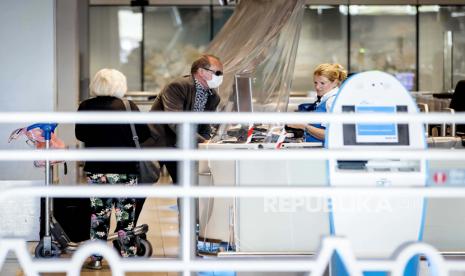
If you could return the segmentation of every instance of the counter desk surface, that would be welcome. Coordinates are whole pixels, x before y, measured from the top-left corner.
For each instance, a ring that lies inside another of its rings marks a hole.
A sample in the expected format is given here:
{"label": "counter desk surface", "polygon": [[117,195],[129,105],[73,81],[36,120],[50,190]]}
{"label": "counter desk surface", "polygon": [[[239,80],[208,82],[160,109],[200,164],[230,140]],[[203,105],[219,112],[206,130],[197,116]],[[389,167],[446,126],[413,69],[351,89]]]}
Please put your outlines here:
{"label": "counter desk surface", "polygon": [[[203,143],[199,144],[199,149],[276,149],[276,143],[247,143],[249,144],[243,143],[223,143]],[[321,142],[303,142],[301,143],[283,143],[281,148],[286,149],[292,149],[313,148],[320,148],[323,146]]]}

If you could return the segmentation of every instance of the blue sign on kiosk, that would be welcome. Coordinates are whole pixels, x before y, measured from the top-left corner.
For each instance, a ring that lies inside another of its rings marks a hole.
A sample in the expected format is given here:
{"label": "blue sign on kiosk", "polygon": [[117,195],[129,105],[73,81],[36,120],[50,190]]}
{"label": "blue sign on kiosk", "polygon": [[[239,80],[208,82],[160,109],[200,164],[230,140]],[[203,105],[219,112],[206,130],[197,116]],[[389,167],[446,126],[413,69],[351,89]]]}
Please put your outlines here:
{"label": "blue sign on kiosk", "polygon": [[[391,143],[398,142],[397,129],[397,124],[356,124],[356,139],[357,143],[372,142],[384,142]],[[357,106],[354,110],[358,113],[375,113],[379,112],[384,113],[395,113],[397,109],[393,106]]]}

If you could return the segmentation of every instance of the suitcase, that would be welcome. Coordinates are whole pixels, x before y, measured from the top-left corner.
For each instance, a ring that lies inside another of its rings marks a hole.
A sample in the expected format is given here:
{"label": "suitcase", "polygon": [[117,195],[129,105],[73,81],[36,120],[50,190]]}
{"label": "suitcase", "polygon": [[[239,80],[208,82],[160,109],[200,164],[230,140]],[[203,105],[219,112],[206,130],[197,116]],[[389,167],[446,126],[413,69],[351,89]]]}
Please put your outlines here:
{"label": "suitcase", "polygon": [[[90,223],[91,211],[89,198],[53,198],[54,210],[54,216],[70,239],[72,242],[79,242],[87,240],[90,238]],[[45,199],[41,199],[41,221],[40,236],[43,237],[45,232],[44,227]]]}

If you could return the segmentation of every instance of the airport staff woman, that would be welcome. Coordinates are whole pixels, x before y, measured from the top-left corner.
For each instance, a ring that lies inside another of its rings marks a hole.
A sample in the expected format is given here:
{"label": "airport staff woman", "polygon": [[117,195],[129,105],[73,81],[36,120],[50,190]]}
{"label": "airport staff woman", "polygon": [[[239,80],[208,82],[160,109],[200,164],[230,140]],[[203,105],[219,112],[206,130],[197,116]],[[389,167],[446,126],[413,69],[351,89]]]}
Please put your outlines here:
{"label": "airport staff woman", "polygon": [[[339,64],[320,64],[315,68],[313,77],[315,89],[319,98],[316,105],[315,112],[329,112],[332,106],[340,85],[347,77],[347,71]],[[287,125],[290,127],[304,130],[306,133],[306,142],[324,142],[326,124],[313,124],[309,125],[297,124]]]}

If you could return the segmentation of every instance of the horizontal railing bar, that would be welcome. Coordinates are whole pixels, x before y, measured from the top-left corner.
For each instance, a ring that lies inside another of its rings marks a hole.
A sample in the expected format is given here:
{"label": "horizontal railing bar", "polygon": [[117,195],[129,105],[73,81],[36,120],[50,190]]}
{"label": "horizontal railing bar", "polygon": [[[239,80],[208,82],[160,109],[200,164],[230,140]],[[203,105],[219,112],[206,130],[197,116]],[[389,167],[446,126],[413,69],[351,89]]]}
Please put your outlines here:
{"label": "horizontal railing bar", "polygon": [[439,253],[445,257],[465,257],[465,251],[444,251]]}
{"label": "horizontal railing bar", "polygon": [[[251,261],[243,260],[199,260],[199,259],[189,262],[184,262],[180,260],[166,260],[158,258],[153,258],[149,260],[130,260],[122,259],[120,264],[124,271],[129,272],[152,272],[156,271],[163,272],[174,272],[186,269],[193,271],[216,271],[220,270],[239,271],[279,271],[283,272],[288,271],[312,271],[316,265],[315,258],[295,259],[255,260]],[[71,262],[64,260],[55,260],[56,262],[45,260],[41,260],[32,262],[38,272],[62,272],[64,267]],[[359,267],[363,270],[375,270],[373,269],[388,271],[392,270],[395,264],[393,261],[376,260],[370,261],[363,260],[358,262]]]}
{"label": "horizontal railing bar", "polygon": [[[255,257],[262,258],[271,258],[275,257],[294,258],[298,259],[311,257],[316,255],[316,253],[312,251],[294,252],[287,252],[289,251],[283,252],[279,251],[269,252],[257,251],[259,252],[249,251],[245,252],[239,251],[225,251],[223,252],[218,252],[218,257],[231,258]],[[465,251],[441,251],[440,254],[444,257],[465,257]],[[203,239],[198,239],[201,240]]]}
{"label": "horizontal railing bar", "polygon": [[[304,258],[307,259],[315,256],[315,252],[298,252],[300,251],[292,252],[288,251],[284,252],[278,251],[271,251],[267,252],[263,251],[256,251],[258,252],[252,251],[247,252],[239,251],[222,251],[218,252],[217,256],[223,258],[242,258],[246,257],[263,258],[273,258],[280,257],[300,259]],[[199,242],[203,240],[199,238]]]}
{"label": "horizontal railing bar", "polygon": [[[235,271],[310,271],[314,269],[316,262],[308,259],[306,260],[283,260],[281,259],[272,261],[264,260],[253,261],[253,262],[244,260],[240,261],[236,260],[227,260],[223,261],[213,260],[197,260],[189,262],[173,261],[173,263],[161,264],[157,271],[179,271],[181,266],[183,270],[196,271],[225,271],[223,270]],[[132,263],[123,261],[122,266],[125,271],[131,271],[138,272],[145,271],[146,268],[158,266],[155,262],[148,261],[136,262]],[[269,269],[271,265],[275,269]]]}
{"label": "horizontal railing bar", "polygon": [[346,197],[368,196],[379,197],[418,198],[422,197],[433,198],[461,198],[465,197],[465,187],[420,187],[416,186],[402,187],[310,187],[295,186],[275,187],[266,186],[254,187],[235,186],[229,187],[192,187],[188,189],[183,187],[147,186],[142,186],[132,187],[116,185],[108,186],[88,186],[81,185],[77,186],[22,187],[4,188],[0,194],[0,200],[14,196],[29,197],[33,196],[40,197],[48,196],[53,197],[66,197],[70,198],[89,197],[119,197],[123,195],[127,197],[145,197],[168,198],[184,197],[207,198],[211,197],[224,198],[238,197],[245,198],[278,198],[282,197],[289,198],[300,198],[307,197],[311,198]]}
{"label": "horizontal railing bar", "polygon": [[[173,149],[161,149],[145,148],[142,150],[134,149],[90,149],[68,150],[0,150],[0,161],[4,161],[15,160],[20,161],[43,160],[47,159],[52,160],[62,160],[101,161],[162,160],[170,161],[191,160],[307,160],[319,160],[334,159],[349,160],[388,159],[417,160],[421,159],[432,160],[465,160],[465,151],[446,149],[414,149],[404,148],[379,150],[379,148],[366,149],[326,149],[318,148],[304,149],[297,151],[295,149],[283,150],[233,150],[224,149],[220,150],[206,149],[193,150]],[[304,152],[308,154],[301,154]]]}
{"label": "horizontal railing bar", "polygon": [[[148,260],[130,260],[122,259],[121,264],[122,268],[128,272],[151,272],[156,271],[171,272],[180,271],[188,266],[189,270],[198,271],[227,270],[234,271],[286,271],[310,271],[315,267],[316,263],[315,258],[299,258],[297,259],[289,259],[260,260],[254,259],[253,261],[243,260],[216,259],[214,260],[195,260],[188,262],[184,262],[181,260],[172,259],[152,258]],[[36,260],[32,263],[36,271],[41,272],[63,272],[65,267],[69,267],[70,259],[54,259],[52,260]],[[395,266],[395,262],[388,260],[359,260],[357,263],[360,269],[364,270],[379,271],[392,271]],[[453,261],[449,260],[444,264],[451,270],[465,270],[465,263],[462,261]]]}
{"label": "horizontal railing bar", "polygon": [[449,271],[465,271],[465,263],[462,259],[462,261],[457,260],[451,261],[453,260],[448,260],[446,263],[447,268],[448,266]]}
{"label": "horizontal railing bar", "polygon": [[440,123],[446,122],[451,123],[465,123],[465,112],[449,113],[397,113],[393,114],[387,113],[370,113],[369,117],[365,114],[347,113],[319,113],[315,112],[301,113],[283,112],[285,113],[273,112],[260,113],[200,112],[190,112],[187,116],[186,112],[135,112],[131,113],[119,112],[0,112],[0,123],[28,123],[45,122],[68,123],[103,123],[108,124],[131,123],[175,123],[179,124],[186,123],[206,123],[210,124],[225,123],[248,123],[252,122],[261,123],[299,123],[320,122],[335,123],[339,122],[348,123]]}

